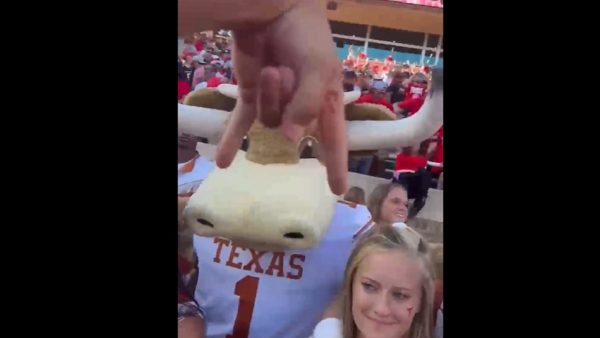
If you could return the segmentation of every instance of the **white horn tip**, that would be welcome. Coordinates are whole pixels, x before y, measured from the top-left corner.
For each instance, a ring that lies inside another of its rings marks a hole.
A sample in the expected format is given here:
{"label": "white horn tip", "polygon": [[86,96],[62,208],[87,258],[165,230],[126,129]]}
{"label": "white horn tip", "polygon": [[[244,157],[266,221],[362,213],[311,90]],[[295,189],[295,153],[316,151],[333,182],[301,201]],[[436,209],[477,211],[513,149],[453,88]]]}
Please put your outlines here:
{"label": "white horn tip", "polygon": [[350,92],[344,92],[344,96],[343,101],[344,105],[346,105],[355,101],[361,96],[361,91],[358,90],[354,90]]}
{"label": "white horn tip", "polygon": [[218,92],[228,97],[233,99],[237,99],[238,97],[238,87],[237,85],[229,84],[220,84],[217,88]]}

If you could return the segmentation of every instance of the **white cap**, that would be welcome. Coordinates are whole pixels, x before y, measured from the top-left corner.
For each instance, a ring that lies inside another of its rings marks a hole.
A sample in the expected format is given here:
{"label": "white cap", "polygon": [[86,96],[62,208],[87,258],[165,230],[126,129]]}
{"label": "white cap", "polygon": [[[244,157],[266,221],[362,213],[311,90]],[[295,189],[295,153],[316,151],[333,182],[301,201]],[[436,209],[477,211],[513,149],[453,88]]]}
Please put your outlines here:
{"label": "white cap", "polygon": [[381,80],[374,80],[372,83],[372,88],[379,91],[384,90],[388,87],[387,86],[385,82]]}
{"label": "white cap", "polygon": [[202,64],[206,64],[206,62],[203,57],[202,55],[195,55],[192,59],[192,61],[196,61]]}

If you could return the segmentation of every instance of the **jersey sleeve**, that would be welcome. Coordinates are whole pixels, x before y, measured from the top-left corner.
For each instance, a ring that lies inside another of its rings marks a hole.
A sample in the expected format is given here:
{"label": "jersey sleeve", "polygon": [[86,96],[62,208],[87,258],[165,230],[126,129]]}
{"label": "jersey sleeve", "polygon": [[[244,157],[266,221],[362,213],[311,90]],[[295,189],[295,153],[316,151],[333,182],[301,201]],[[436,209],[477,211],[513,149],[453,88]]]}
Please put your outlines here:
{"label": "jersey sleeve", "polygon": [[[198,188],[203,181],[216,167],[215,163],[211,161],[206,158],[201,156],[196,159],[195,160],[193,167],[190,171],[184,174],[179,175],[178,180],[178,195],[183,197],[187,197],[192,195]],[[184,166],[188,166],[187,162]]]}

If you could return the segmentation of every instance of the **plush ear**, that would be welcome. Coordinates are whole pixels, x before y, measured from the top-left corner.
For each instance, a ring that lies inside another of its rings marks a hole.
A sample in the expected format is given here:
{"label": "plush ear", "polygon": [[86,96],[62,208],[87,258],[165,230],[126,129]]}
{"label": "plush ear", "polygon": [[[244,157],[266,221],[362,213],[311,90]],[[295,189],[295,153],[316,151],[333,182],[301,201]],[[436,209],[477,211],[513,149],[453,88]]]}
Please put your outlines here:
{"label": "plush ear", "polygon": [[382,105],[378,104],[366,103],[352,103],[345,106],[345,115],[347,121],[355,121],[378,120],[395,120],[396,118],[394,113],[386,107]]}
{"label": "plush ear", "polygon": [[196,90],[187,95],[183,103],[185,105],[208,108],[217,109],[229,112],[232,111],[236,103],[236,100],[222,94],[215,88],[206,88],[204,89]]}

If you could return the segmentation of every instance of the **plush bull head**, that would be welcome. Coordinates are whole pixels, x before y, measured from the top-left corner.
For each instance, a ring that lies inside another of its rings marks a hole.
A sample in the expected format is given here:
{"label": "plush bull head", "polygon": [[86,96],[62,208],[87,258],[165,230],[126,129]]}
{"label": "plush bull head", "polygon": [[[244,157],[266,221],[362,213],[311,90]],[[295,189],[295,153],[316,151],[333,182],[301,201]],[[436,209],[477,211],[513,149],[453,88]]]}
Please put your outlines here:
{"label": "plush bull head", "polygon": [[[326,168],[316,159],[299,159],[298,146],[274,130],[255,123],[248,133],[249,147],[247,152],[239,151],[228,169],[214,169],[190,199],[184,213],[186,222],[198,235],[207,237],[222,236],[255,248],[274,249],[306,249],[318,244],[332,218],[338,197],[331,192],[327,181]],[[436,70],[429,95],[420,111],[409,118],[395,121],[376,121],[372,119],[381,119],[381,106],[365,104],[350,104],[359,96],[359,92],[345,93],[344,102],[346,106],[348,145],[351,151],[375,150],[415,144],[433,135],[442,125],[442,70]],[[237,86],[221,85],[217,91],[203,91],[193,94],[206,97],[195,102],[203,107],[179,105],[179,131],[208,138],[211,143],[217,143],[225,128],[230,113],[222,109],[228,100],[237,98]],[[317,139],[319,135],[310,135]]]}

